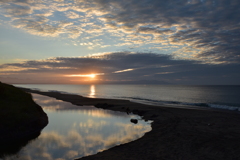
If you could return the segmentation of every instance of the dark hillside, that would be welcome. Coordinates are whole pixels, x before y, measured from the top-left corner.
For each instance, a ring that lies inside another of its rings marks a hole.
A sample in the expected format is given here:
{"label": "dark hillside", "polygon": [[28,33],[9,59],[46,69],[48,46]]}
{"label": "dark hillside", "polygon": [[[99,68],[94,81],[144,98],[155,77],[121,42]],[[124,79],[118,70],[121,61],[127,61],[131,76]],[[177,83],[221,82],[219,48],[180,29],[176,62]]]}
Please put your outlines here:
{"label": "dark hillside", "polygon": [[48,118],[46,114],[39,105],[36,104],[32,99],[31,94],[25,92],[11,85],[5,84],[0,82],[0,150],[2,146],[4,149],[8,145],[10,146],[16,144],[16,142],[24,140],[28,140],[30,138],[34,137],[34,135],[38,135],[41,131],[48,123]]}

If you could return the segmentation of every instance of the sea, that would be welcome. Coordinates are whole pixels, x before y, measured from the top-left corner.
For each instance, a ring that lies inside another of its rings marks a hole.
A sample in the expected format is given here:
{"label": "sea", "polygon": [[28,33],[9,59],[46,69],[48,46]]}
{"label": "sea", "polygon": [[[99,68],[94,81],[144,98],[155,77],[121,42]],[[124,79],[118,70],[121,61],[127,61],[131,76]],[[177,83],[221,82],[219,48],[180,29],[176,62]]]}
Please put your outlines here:
{"label": "sea", "polygon": [[42,91],[57,92],[73,94],[77,94],[85,97],[98,98],[126,99],[135,102],[147,104],[152,105],[167,106],[172,107],[191,107],[214,108],[227,110],[240,111],[240,85],[90,85],[56,84],[16,84],[14,86],[34,89]]}

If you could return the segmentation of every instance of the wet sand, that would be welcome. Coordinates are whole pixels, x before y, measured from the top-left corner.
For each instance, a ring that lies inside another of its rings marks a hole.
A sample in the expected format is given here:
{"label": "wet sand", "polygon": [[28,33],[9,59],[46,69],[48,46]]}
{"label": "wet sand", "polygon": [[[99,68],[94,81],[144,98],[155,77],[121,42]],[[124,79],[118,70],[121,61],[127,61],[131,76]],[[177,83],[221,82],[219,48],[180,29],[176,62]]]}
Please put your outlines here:
{"label": "wet sand", "polygon": [[187,108],[178,108],[162,106],[154,106],[136,103],[125,100],[106,99],[94,98],[88,98],[76,95],[57,93],[59,92],[43,92],[26,89],[22,89],[28,92],[35,93],[52,97],[77,105],[93,105],[97,107],[117,111],[128,112],[132,112],[141,116],[146,120],[153,120],[152,127],[152,131],[148,132],[141,138],[132,142],[114,147],[108,150],[98,153],[98,154],[80,158],[80,160],[130,160],[208,160],[240,160],[240,113],[232,111],[220,110],[194,107],[189,109]]}

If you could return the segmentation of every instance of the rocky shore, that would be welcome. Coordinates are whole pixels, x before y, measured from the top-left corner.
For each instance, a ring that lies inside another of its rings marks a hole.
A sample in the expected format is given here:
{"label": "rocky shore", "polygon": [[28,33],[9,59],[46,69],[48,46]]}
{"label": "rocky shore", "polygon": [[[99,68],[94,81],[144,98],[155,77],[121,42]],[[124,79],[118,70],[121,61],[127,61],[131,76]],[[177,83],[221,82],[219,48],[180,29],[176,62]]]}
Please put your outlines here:
{"label": "rocky shore", "polygon": [[90,98],[83,97],[78,95],[64,94],[56,92],[44,92],[27,89],[22,89],[28,92],[35,93],[52,97],[78,105],[94,105],[97,107],[117,111],[128,112],[132,112],[141,116],[146,120],[153,120],[152,127],[152,131],[148,132],[141,138],[132,142],[114,147],[110,149],[97,154],[81,158],[78,160],[93,160],[97,159],[104,160],[147,160],[151,159],[172,160],[184,160],[188,159],[195,160],[224,160],[228,159],[235,160],[240,159],[240,116],[239,112],[212,109],[208,108],[183,108],[161,106],[154,106],[136,103],[125,100],[112,99]]}

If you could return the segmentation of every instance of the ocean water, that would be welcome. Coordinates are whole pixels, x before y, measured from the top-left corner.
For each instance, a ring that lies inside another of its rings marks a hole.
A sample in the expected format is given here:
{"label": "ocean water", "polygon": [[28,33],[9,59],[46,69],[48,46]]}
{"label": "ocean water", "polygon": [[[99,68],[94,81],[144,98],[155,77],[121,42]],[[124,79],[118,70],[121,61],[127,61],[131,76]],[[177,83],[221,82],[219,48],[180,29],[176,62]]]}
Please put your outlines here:
{"label": "ocean water", "polygon": [[99,98],[105,98],[126,99],[131,101],[153,105],[161,105],[179,107],[183,106],[188,107],[194,106],[203,107],[207,107],[223,109],[230,110],[240,111],[240,86],[229,85],[217,86],[204,86],[182,85],[85,85],[47,84],[25,84],[23,85],[14,85],[16,86],[35,89],[46,91],[60,92],[76,94],[81,95],[86,97]]}

